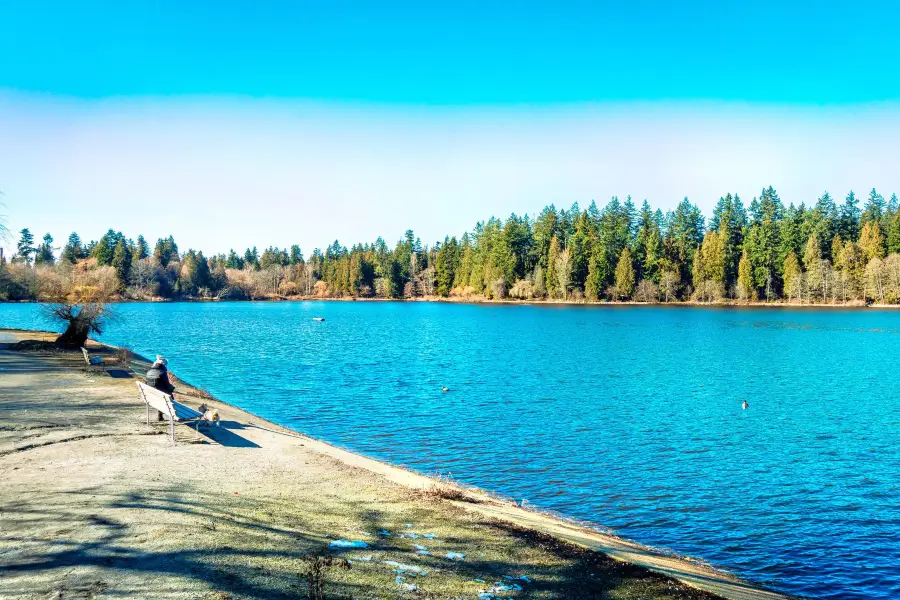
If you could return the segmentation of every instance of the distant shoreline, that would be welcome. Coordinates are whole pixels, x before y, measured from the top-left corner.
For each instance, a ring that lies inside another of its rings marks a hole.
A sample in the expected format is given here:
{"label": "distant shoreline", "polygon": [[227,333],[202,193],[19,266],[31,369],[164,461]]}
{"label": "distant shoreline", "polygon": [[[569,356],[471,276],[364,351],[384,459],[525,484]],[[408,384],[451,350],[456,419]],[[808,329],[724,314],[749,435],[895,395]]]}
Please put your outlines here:
{"label": "distant shoreline", "polygon": [[[557,300],[496,300],[484,298],[434,297],[400,298],[342,297],[292,296],[290,297],[270,297],[253,299],[185,298],[176,299],[158,298],[143,299],[121,298],[110,301],[111,304],[156,303],[210,303],[293,302],[386,302],[409,303],[436,303],[478,305],[541,306],[630,307],[634,306],[655,307],[763,309],[783,309],[787,308],[802,309],[851,309],[856,310],[877,309],[900,310],[900,304],[869,304],[859,301],[843,303],[797,302],[776,301],[772,302],[725,301],[715,302],[703,302],[691,300],[668,302]],[[6,300],[0,304],[42,304],[41,300],[28,300],[10,301]]]}

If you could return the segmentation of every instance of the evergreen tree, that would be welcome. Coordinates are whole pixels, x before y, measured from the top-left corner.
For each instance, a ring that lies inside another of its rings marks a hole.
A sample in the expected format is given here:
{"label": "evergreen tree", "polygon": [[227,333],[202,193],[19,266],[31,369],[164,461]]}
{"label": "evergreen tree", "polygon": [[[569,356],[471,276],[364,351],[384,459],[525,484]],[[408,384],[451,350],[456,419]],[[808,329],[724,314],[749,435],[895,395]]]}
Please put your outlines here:
{"label": "evergreen tree", "polygon": [[259,267],[262,269],[267,269],[280,266],[287,266],[291,263],[287,251],[278,248],[269,246],[263,253],[259,260]]}
{"label": "evergreen tree", "polygon": [[830,253],[834,267],[840,269],[840,263],[841,253],[844,245],[838,233],[832,238]]}
{"label": "evergreen tree", "polygon": [[590,301],[597,301],[602,293],[602,281],[601,268],[600,264],[602,259],[600,247],[596,246],[593,250],[590,257],[588,265],[588,270],[585,282],[585,296]]}
{"label": "evergreen tree", "polygon": [[92,251],[92,256],[97,260],[97,264],[101,266],[108,266],[112,265],[115,250],[119,240],[124,241],[124,236],[119,232],[109,229],[100,239]]}
{"label": "evergreen tree", "polygon": [[852,241],[848,240],[844,244],[838,263],[840,266],[840,270],[848,285],[851,297],[855,297],[862,292],[864,270],[866,265],[866,261],[864,256],[858,245]]}
{"label": "evergreen tree", "polygon": [[[200,295],[202,291],[210,288],[210,284],[211,274],[208,262],[202,253],[189,249],[183,256],[179,281],[179,290],[182,294],[194,296]],[[272,290],[267,288],[267,292]]]}
{"label": "evergreen tree", "polygon": [[807,291],[811,298],[814,293],[817,296],[824,295],[824,286],[825,270],[822,259],[820,245],[816,234],[814,232],[809,238],[805,247],[803,257],[803,261],[806,272]]}
{"label": "evergreen tree", "polygon": [[191,275],[192,283],[195,288],[206,288],[210,287],[210,278],[211,274],[208,262],[201,251],[196,252],[196,260]]}
{"label": "evergreen tree", "polygon": [[529,243],[530,231],[525,231],[518,217],[514,213],[497,232],[493,239],[489,261],[490,268],[486,274],[486,283],[496,282],[502,279],[504,288],[510,286],[516,279],[525,277],[525,260],[529,252]]}
{"label": "evergreen tree", "polygon": [[710,230],[705,235],[701,246],[696,250],[693,268],[693,279],[695,288],[703,282],[709,281],[724,287],[726,279],[726,259],[725,250],[726,244],[724,236],[715,231]]}
{"label": "evergreen tree", "polygon": [[293,244],[290,249],[289,262],[291,265],[295,265],[303,263],[303,256],[299,245]]}
{"label": "evergreen tree", "polygon": [[471,238],[467,232],[462,238],[462,244],[460,250],[460,262],[456,271],[452,287],[467,288],[469,285],[470,276],[472,268],[473,256],[473,249],[471,243]]}
{"label": "evergreen tree", "polygon": [[576,218],[574,231],[567,245],[569,250],[572,269],[571,279],[573,288],[583,288],[588,274],[589,261],[593,252],[593,247],[596,242],[597,234],[586,210]]}
{"label": "evergreen tree", "polygon": [[177,262],[179,259],[179,253],[177,245],[171,235],[167,238],[162,238],[158,239],[154,248],[153,257],[156,262],[165,268],[171,262]]}
{"label": "evergreen tree", "polygon": [[150,256],[149,245],[145,239],[142,235],[138,235],[136,242],[132,251],[134,260],[142,260],[147,258]]}
{"label": "evergreen tree", "polygon": [[645,279],[658,282],[659,278],[658,262],[663,258],[663,242],[662,227],[663,217],[661,212],[652,210],[649,204],[645,199],[638,217],[638,221],[632,253],[635,261],[638,279]]}
{"label": "evergreen tree", "polygon": [[738,267],[737,286],[738,295],[741,299],[748,300],[756,300],[756,290],[753,278],[751,264],[746,246],[742,252]]}
{"label": "evergreen tree", "polygon": [[557,271],[557,265],[562,250],[558,238],[555,234],[551,239],[548,252],[548,266],[546,270],[545,283],[549,298],[556,298],[560,296],[562,291],[559,288],[558,283],[559,277]]}
{"label": "evergreen tree", "polygon": [[895,210],[891,216],[887,232],[887,253],[900,253],[900,210]]}
{"label": "evergreen tree", "polygon": [[[837,206],[830,194],[826,191],[822,196],[818,198],[815,207],[808,214],[808,218],[810,223],[807,229],[807,234],[810,235],[814,232],[816,233],[820,242],[827,245],[828,241],[833,239],[838,233],[840,229],[840,220]],[[832,253],[832,248],[827,247],[823,247],[823,256],[830,258],[833,262],[836,258]]]}
{"label": "evergreen tree", "polygon": [[244,265],[251,267],[257,271],[260,267],[259,253],[255,245],[252,249],[249,248],[245,251],[243,259]]}
{"label": "evergreen tree", "polygon": [[132,263],[132,257],[131,250],[126,242],[124,238],[120,237],[116,243],[111,261],[111,265],[114,267],[120,285],[120,289],[124,289],[129,283]]}
{"label": "evergreen tree", "polygon": [[751,207],[753,218],[745,241],[752,273],[754,292],[759,292],[768,300],[776,297],[779,284],[779,271],[784,267],[780,256],[781,250],[781,230],[780,226],[784,211],[783,206],[775,190],[771,186],[763,190],[759,200],[755,199]]}
{"label": "evergreen tree", "polygon": [[60,259],[73,264],[86,256],[80,237],[75,231],[69,235],[66,245],[63,248],[60,257]]}
{"label": "evergreen tree", "polygon": [[688,199],[686,197],[667,218],[665,243],[667,258],[679,269],[679,280],[684,281],[689,281],[691,277],[693,268],[693,259],[697,247],[701,244],[704,234],[704,219],[699,208],[691,204]]}
{"label": "evergreen tree", "polygon": [[239,270],[244,268],[244,259],[239,256],[233,249],[230,249],[229,253],[225,261],[226,268],[231,269],[235,269]]}
{"label": "evergreen tree", "polygon": [[351,251],[349,258],[347,269],[347,287],[351,295],[358,296],[361,290],[365,284],[364,279],[364,272],[361,257],[357,251]]}
{"label": "evergreen tree", "polygon": [[53,239],[50,233],[46,233],[43,238],[43,242],[37,249],[35,253],[35,264],[47,264],[52,265],[55,261],[52,244],[53,244]]}
{"label": "evergreen tree", "polygon": [[784,288],[785,296],[790,300],[801,297],[802,283],[802,273],[797,255],[793,251],[788,254],[785,260],[783,268]]}
{"label": "evergreen tree", "polygon": [[738,264],[742,254],[744,231],[747,225],[747,216],[746,211],[738,195],[733,196],[729,193],[724,197],[720,198],[714,210],[712,219],[710,223],[710,228],[721,236],[723,242],[725,279],[722,283],[728,286],[735,284],[737,279]]}
{"label": "evergreen tree", "polygon": [[861,214],[858,204],[860,204],[853,191],[850,191],[845,200],[845,202],[840,209],[839,224],[839,233],[844,240],[857,240],[859,233],[859,225]]}
{"label": "evergreen tree", "polygon": [[630,198],[623,204],[614,196],[602,211],[599,217],[600,221],[596,242],[599,246],[599,253],[597,257],[597,275],[601,289],[613,284],[615,279],[615,270],[622,251],[625,247],[631,247],[635,242],[635,234],[639,232],[635,210]]}
{"label": "evergreen tree", "polygon": [[815,224],[809,218],[809,212],[802,203],[798,208],[791,203],[784,211],[779,224],[780,235],[779,260],[783,261],[792,252],[800,256],[803,252],[807,241]]}
{"label": "evergreen tree", "polygon": [[886,203],[882,195],[878,194],[875,188],[872,188],[861,216],[861,223],[880,222],[884,217],[886,210]]}
{"label": "evergreen tree", "polygon": [[864,224],[859,237],[859,246],[865,257],[866,261],[870,261],[874,258],[884,258],[885,254],[884,247],[884,241],[878,221],[871,221]]}
{"label": "evergreen tree", "polygon": [[454,285],[460,260],[458,243],[455,237],[451,238],[447,237],[438,249],[435,264],[435,273],[436,293],[440,296],[447,297]]}
{"label": "evergreen tree", "polygon": [[630,298],[634,292],[635,284],[635,274],[631,252],[629,248],[625,247],[622,251],[616,266],[615,275],[615,283],[617,295],[621,298]]}
{"label": "evergreen tree", "polygon": [[32,261],[32,256],[35,252],[33,235],[28,228],[23,228],[20,232],[20,238],[17,245],[17,251],[16,260],[30,265]]}

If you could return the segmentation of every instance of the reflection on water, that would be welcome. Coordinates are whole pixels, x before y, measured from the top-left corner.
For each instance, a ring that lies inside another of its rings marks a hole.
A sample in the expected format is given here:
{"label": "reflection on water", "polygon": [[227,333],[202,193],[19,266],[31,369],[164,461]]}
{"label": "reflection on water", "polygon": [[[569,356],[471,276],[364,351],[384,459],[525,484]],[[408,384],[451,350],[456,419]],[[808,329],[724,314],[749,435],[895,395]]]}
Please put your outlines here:
{"label": "reflection on water", "polygon": [[[341,302],[329,303],[128,304],[120,307],[122,322],[111,327],[103,340],[132,346],[142,355],[166,354],[174,373],[241,407],[314,436],[425,472],[452,472],[455,478],[609,527],[621,535],[697,557],[787,592],[826,598],[900,598],[900,417],[896,411],[900,391],[895,362],[900,350],[900,313],[885,311],[748,310],[598,307],[552,307]],[[26,305],[0,305],[0,327],[41,327],[36,307]]]}

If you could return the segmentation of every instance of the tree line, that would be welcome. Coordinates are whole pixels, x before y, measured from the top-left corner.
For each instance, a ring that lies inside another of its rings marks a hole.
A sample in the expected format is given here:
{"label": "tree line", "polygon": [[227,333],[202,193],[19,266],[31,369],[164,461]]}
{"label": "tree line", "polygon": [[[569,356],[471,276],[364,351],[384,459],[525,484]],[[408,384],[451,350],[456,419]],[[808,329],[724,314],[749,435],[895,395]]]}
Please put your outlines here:
{"label": "tree line", "polygon": [[629,196],[624,202],[614,196],[602,209],[593,202],[584,210],[577,203],[565,210],[549,205],[535,216],[490,217],[459,237],[449,236],[429,248],[410,230],[392,248],[380,237],[374,242],[343,246],[338,241],[305,257],[298,245],[207,256],[197,250],[180,251],[173,237],[160,238],[152,248],[142,235],[133,240],[111,229],[98,240],[84,244],[75,232],[59,250],[48,233],[38,245],[29,229],[22,229],[15,256],[0,266],[0,300],[42,299],[67,286],[89,286],[126,299],[257,299],[287,297],[356,297],[401,298],[434,297],[580,301],[629,300],[641,302],[726,301],[862,302],[900,303],[900,210],[896,193],[886,199],[873,188],[863,202],[852,191],[839,203],[827,192],[810,204],[784,204],[773,187],[767,187],[746,206],[736,193],[720,197],[709,219],[686,198],[666,214],[645,201],[638,207]]}

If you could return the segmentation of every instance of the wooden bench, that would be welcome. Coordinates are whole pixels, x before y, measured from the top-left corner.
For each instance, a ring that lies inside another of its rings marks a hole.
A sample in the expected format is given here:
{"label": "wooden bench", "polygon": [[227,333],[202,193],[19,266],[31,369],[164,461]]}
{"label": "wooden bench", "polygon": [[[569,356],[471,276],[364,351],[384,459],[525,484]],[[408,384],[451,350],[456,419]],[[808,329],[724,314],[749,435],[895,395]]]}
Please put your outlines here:
{"label": "wooden bench", "polygon": [[204,415],[198,411],[176,401],[173,396],[140,382],[136,382],[142,398],[147,405],[147,424],[150,425],[150,418],[151,408],[157,410],[163,417],[169,421],[171,442],[175,443],[174,432],[174,422],[184,423],[196,420],[198,432],[201,422],[205,422]]}
{"label": "wooden bench", "polygon": [[90,356],[87,349],[83,346],[81,349],[84,359],[86,363],[89,368],[96,367],[102,368],[104,364],[104,359],[99,356]]}

